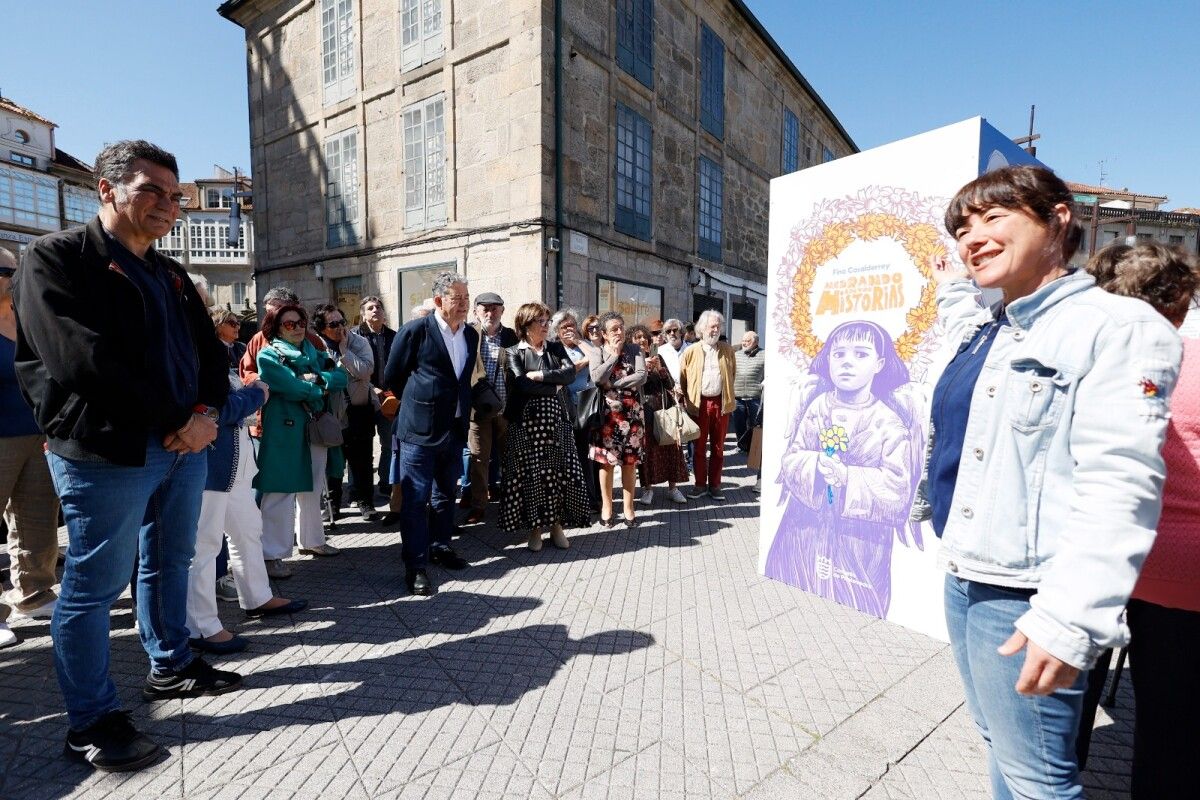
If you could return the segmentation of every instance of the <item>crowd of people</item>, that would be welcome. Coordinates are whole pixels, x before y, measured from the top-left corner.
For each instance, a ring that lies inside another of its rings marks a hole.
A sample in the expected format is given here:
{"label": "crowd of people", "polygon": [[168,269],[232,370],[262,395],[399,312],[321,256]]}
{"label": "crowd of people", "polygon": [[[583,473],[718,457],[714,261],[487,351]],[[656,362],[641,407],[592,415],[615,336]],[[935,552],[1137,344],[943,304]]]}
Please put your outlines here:
{"label": "crowd of people", "polygon": [[[700,316],[696,341],[688,342],[679,319],[631,326],[615,311],[586,318],[533,301],[519,306],[507,328],[504,299],[492,291],[470,298],[467,279],[450,271],[436,276],[430,299],[412,310],[409,322],[393,330],[380,297],[363,298],[358,328],[332,303],[306,308],[288,287],[276,286],[264,295],[260,330],[242,342],[240,316],[212,304],[205,283],[153,248],[178,217],[181,194],[175,157],[146,141],[122,141],[105,147],[95,160],[101,211],[88,225],[39,238],[29,246],[20,266],[0,248],[0,501],[9,511],[12,589],[0,605],[0,648],[18,643],[7,616],[51,617],[54,661],[69,721],[64,753],[103,771],[132,770],[157,760],[164,751],[132,724],[109,673],[109,609],[128,586],[134,599],[137,630],[152,667],[141,691],[146,701],[215,695],[240,687],[242,675],[212,667],[205,658],[243,651],[250,642],[222,625],[217,600],[237,602],[250,619],[300,613],[308,601],[276,595],[272,583],[291,577],[295,554],[321,559],[340,555],[325,537],[348,503],[362,520],[383,528],[399,524],[405,583],[414,596],[434,593],[429,564],[457,571],[470,566],[451,546],[456,527],[485,522],[489,500],[499,502],[498,525],[537,552],[547,536],[556,548],[570,547],[567,531],[616,525],[611,492],[620,471],[623,526],[637,526],[634,492],[640,475],[645,505],[653,502],[653,484],[668,482],[670,500],[682,505],[694,428],[696,476],[690,498],[721,500],[724,430],[737,402],[751,403],[761,392],[763,352],[741,353],[758,380],[736,399],[734,349],[719,339],[725,320],[713,311]],[[70,539],[56,593],[59,508]]]}
{"label": "crowd of people", "polygon": [[[242,675],[212,667],[204,657],[239,652],[249,643],[221,623],[217,599],[236,601],[249,618],[300,613],[308,602],[276,595],[271,582],[290,578],[294,553],[319,559],[340,555],[325,536],[348,503],[364,522],[399,527],[406,587],[420,597],[436,591],[428,567],[469,568],[451,544],[457,526],[486,523],[490,501],[498,505],[497,525],[533,550],[571,547],[568,533],[593,526],[634,528],[661,491],[673,505],[725,501],[724,445],[731,421],[739,450],[748,451],[761,416],[765,356],[753,331],[731,346],[721,314],[705,310],[690,331],[679,319],[626,320],[614,310],[587,316],[534,301],[519,305],[506,327],[504,299],[491,290],[472,297],[465,276],[439,273],[429,298],[394,330],[379,296],[362,300],[359,326],[328,302],[307,309],[286,286],[266,293],[259,332],[241,342],[239,316],[212,306],[205,285],[152,247],[174,224],[182,197],[174,156],[143,140],[105,146],[95,162],[102,210],[88,225],[43,237],[30,244],[20,266],[0,248],[0,501],[7,509],[12,587],[0,603],[0,648],[17,642],[7,616],[52,617],[54,663],[68,716],[65,754],[102,770],[132,770],[158,760],[163,749],[133,726],[109,674],[109,611],[126,587],[132,588],[139,636],[152,665],[141,692],[147,701],[213,695],[239,688]],[[1200,474],[1200,355],[1176,335],[1200,286],[1196,259],[1178,250],[1148,243],[1104,249],[1081,271],[1068,266],[1081,238],[1064,183],[1041,167],[1008,167],[971,181],[950,203],[945,222],[960,258],[933,263],[940,322],[958,347],[933,390],[929,448],[912,517],[929,520],[939,539],[949,635],[971,714],[985,738],[995,798],[1081,797],[1078,753],[1090,669],[1132,634],[1136,704],[1133,794],[1143,798],[1185,797],[1197,748],[1195,680],[1200,662]],[[59,506],[70,539],[55,592]],[[821,472],[833,487],[847,465],[837,461]],[[987,308],[980,289],[997,290],[1002,300]]]}

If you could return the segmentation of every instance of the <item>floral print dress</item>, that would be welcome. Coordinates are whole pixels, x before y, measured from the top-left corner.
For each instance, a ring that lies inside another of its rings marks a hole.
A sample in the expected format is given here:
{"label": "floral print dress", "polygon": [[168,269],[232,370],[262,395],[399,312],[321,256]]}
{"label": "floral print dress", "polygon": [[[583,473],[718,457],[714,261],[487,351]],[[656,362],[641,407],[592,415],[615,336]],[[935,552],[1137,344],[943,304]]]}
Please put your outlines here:
{"label": "floral print dress", "polygon": [[643,407],[638,389],[612,389],[611,384],[634,372],[634,365],[628,355],[623,353],[611,370],[608,380],[611,386],[603,391],[606,408],[603,423],[593,434],[590,456],[593,460],[603,465],[637,465],[642,461],[645,438],[645,420]]}

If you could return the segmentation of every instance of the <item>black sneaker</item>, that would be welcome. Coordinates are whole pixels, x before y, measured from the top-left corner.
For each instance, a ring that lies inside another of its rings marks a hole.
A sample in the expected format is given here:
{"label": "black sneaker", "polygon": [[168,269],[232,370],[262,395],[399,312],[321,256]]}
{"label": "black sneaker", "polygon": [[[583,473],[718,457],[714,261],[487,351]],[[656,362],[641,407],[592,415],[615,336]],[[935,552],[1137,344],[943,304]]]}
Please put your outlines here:
{"label": "black sneaker", "polygon": [[130,711],[114,710],[101,717],[96,723],[80,731],[68,730],[63,753],[70,759],[90,765],[99,771],[112,772],[139,770],[157,760],[164,751],[162,747],[138,731],[130,721]]}
{"label": "black sneaker", "polygon": [[143,698],[148,701],[218,695],[228,692],[240,687],[243,677],[235,672],[216,670],[200,657],[197,657],[182,670],[159,675],[151,673],[148,677],[142,691]]}

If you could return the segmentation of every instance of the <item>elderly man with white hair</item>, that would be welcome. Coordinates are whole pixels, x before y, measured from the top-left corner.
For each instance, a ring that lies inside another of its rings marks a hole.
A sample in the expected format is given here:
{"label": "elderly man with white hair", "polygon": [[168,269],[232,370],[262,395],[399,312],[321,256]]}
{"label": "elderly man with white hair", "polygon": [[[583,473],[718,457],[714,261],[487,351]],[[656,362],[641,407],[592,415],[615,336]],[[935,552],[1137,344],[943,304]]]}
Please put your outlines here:
{"label": "elderly man with white hair", "polygon": [[724,444],[731,414],[736,406],[734,394],[736,363],[734,351],[728,343],[720,341],[725,319],[718,311],[705,310],[694,325],[699,338],[697,343],[683,351],[680,357],[681,386],[689,412],[697,422],[701,433],[695,442],[694,457],[695,488],[689,496],[695,500],[709,495],[714,501],[722,502],[726,499],[720,488],[724,456]]}

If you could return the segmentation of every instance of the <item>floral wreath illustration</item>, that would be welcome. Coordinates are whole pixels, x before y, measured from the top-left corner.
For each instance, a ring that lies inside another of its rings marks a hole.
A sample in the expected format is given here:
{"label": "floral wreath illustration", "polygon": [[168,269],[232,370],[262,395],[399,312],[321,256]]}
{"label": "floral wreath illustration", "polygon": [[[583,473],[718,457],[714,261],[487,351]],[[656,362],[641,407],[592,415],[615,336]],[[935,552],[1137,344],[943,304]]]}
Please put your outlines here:
{"label": "floral wreath illustration", "polygon": [[918,303],[906,313],[906,330],[894,339],[895,350],[904,363],[912,363],[936,320],[936,285],[932,279],[930,263],[934,256],[956,256],[954,242],[942,232],[941,219],[947,202],[947,198],[925,198],[916,193],[893,187],[869,186],[852,196],[822,201],[815,206],[811,215],[793,229],[786,253],[780,265],[781,280],[777,283],[775,328],[782,351],[803,369],[820,351],[825,342],[814,333],[810,297],[818,269],[844,251],[853,240],[868,241],[889,237],[899,242],[925,280]]}

